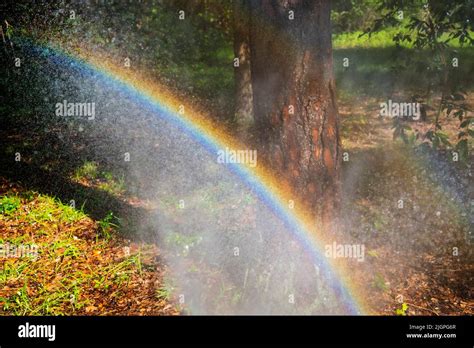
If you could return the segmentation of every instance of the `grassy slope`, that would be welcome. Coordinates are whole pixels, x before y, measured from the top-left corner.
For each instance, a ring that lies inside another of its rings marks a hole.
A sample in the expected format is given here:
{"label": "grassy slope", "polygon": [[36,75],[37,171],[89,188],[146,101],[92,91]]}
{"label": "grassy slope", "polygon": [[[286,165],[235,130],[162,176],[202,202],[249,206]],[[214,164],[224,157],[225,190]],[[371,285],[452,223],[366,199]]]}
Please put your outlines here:
{"label": "grassy slope", "polygon": [[173,315],[179,312],[170,302],[169,290],[163,284],[163,265],[158,264],[156,246],[143,244],[135,244],[118,236],[109,218],[98,221],[93,220],[80,210],[71,207],[50,196],[26,190],[5,180],[0,180],[0,245],[38,245],[38,257],[0,257],[0,315],[41,315],[136,314]]}

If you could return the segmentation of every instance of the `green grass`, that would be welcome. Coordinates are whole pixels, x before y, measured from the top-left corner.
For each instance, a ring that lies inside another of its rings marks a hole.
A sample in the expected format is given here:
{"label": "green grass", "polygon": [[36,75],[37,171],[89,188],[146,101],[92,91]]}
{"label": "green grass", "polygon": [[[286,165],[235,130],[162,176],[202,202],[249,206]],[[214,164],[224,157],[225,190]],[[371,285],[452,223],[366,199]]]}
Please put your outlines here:
{"label": "green grass", "polygon": [[384,48],[396,46],[395,45],[392,39],[399,29],[393,28],[372,34],[370,38],[368,35],[361,36],[362,31],[358,31],[349,33],[344,33],[333,35],[333,46],[335,49],[344,48]]}
{"label": "green grass", "polygon": [[86,181],[97,184],[98,188],[113,195],[120,195],[126,192],[125,184],[125,180],[123,176],[117,177],[111,171],[101,170],[100,166],[97,162],[91,161],[86,161],[83,165],[77,168],[72,175],[72,179],[78,182],[82,181]]}
{"label": "green grass", "polygon": [[101,269],[100,273],[94,274],[92,278],[94,284],[94,288],[104,290],[108,290],[111,286],[115,285],[119,285],[130,280],[131,274],[138,270],[139,274],[141,269],[141,264],[140,255],[137,254],[129,257],[119,263],[115,264],[110,264],[105,267]]}
{"label": "green grass", "polygon": [[[130,281],[133,274],[140,274],[142,267],[140,254],[134,254],[117,261],[108,255],[109,243],[117,219],[111,212],[96,225],[83,212],[61,202],[56,198],[30,191],[19,194],[7,193],[0,201],[1,207],[7,214],[0,214],[0,224],[12,224],[21,226],[20,233],[0,234],[0,243],[14,245],[36,245],[38,249],[38,257],[20,257],[0,259],[0,303],[0,313],[14,315],[69,315],[79,311],[84,312],[85,308],[95,305],[97,291],[109,291],[109,297],[119,296],[119,286]],[[76,237],[79,230],[95,230],[102,238],[93,240],[93,237]]]}
{"label": "green grass", "polygon": [[37,194],[36,198],[30,208],[25,220],[32,223],[39,222],[51,222],[57,219],[58,220],[71,223],[79,221],[87,216],[82,210],[78,210],[71,206],[63,203],[58,199],[47,195]]}
{"label": "green grass", "polygon": [[[344,48],[384,48],[395,47],[395,43],[392,38],[398,33],[401,32],[405,34],[410,32],[408,30],[392,27],[372,34],[371,36],[367,35],[360,36],[364,33],[362,31],[358,31],[347,33],[342,33],[333,35],[333,46],[335,49]],[[458,38],[450,41],[449,46],[458,48],[461,47]],[[406,48],[412,48],[412,44],[404,42],[402,46]],[[446,40],[448,38],[448,34],[444,34],[440,39],[440,41]]]}
{"label": "green grass", "polygon": [[19,207],[21,202],[19,197],[15,196],[4,196],[4,197],[0,199],[0,214],[10,215],[14,213],[18,208]]}
{"label": "green grass", "polygon": [[103,219],[98,222],[101,236],[107,240],[108,240],[112,237],[112,233],[113,229],[118,228],[118,218],[111,212],[109,212]]}
{"label": "green grass", "polygon": [[85,179],[92,180],[97,179],[98,175],[99,175],[98,164],[95,162],[90,161],[86,161],[83,165],[76,169],[73,176],[74,179],[79,180]]}
{"label": "green grass", "polygon": [[104,172],[103,171],[102,176],[105,181],[100,183],[99,186],[98,184],[99,189],[103,190],[111,194],[115,195],[119,195],[124,193],[125,191],[125,181],[123,176],[118,178],[116,178],[109,172]]}
{"label": "green grass", "polygon": [[[14,264],[8,263],[0,271],[0,280],[5,284],[21,281],[23,285],[10,296],[0,297],[1,309],[15,315],[61,315],[70,314],[91,304],[91,300],[83,294],[83,289],[92,288],[97,290],[106,291],[115,286],[119,286],[129,281],[138,266],[137,255],[133,255],[118,263],[109,264],[98,269],[91,268],[85,271],[66,264],[62,261],[61,267],[54,269],[56,276],[53,280],[47,281],[43,274],[47,270],[42,270],[40,264],[29,261],[22,261]],[[58,252],[66,241],[53,245],[54,249],[49,257],[67,257],[71,249]],[[83,257],[84,251],[76,250],[76,257]],[[35,295],[30,295],[33,287],[36,288]]]}
{"label": "green grass", "polygon": [[158,300],[165,300],[167,301],[171,299],[173,294],[174,288],[171,284],[167,283],[164,284],[164,285],[156,290],[156,296]]}

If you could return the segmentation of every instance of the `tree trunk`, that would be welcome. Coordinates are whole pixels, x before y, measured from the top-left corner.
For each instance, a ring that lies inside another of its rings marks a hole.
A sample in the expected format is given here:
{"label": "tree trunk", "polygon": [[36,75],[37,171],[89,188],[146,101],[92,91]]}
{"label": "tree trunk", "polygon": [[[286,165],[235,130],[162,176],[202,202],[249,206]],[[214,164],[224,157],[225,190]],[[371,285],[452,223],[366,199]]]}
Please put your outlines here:
{"label": "tree trunk", "polygon": [[[251,43],[252,79],[256,127],[265,157],[274,171],[283,177],[291,186],[296,194],[311,210],[319,222],[326,223],[333,217],[339,199],[340,159],[341,161],[338,118],[333,71],[329,0],[252,0],[251,5],[252,18],[251,29]],[[294,19],[290,19],[293,11]]]}
{"label": "tree trunk", "polygon": [[234,64],[235,78],[235,119],[240,132],[245,134],[254,123],[252,89],[250,63],[250,49],[249,45],[250,23],[249,24],[250,8],[248,5],[248,0],[234,0],[234,6],[233,10],[234,18],[234,55],[238,60],[238,68]]}

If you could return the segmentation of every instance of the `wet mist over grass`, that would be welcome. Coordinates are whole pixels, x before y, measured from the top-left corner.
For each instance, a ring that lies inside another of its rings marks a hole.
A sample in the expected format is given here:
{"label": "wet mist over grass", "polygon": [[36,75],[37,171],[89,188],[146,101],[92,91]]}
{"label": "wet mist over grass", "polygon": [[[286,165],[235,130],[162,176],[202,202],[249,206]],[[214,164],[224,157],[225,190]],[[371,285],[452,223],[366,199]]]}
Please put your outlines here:
{"label": "wet mist over grass", "polygon": [[[39,49],[27,44],[24,52],[34,64],[21,72],[21,81],[40,82],[37,93],[29,92],[29,105],[37,105],[41,112],[31,124],[44,132],[46,128],[54,129],[54,133],[62,142],[57,150],[66,152],[69,145],[87,150],[89,160],[102,159],[119,170],[124,176],[128,192],[147,201],[148,206],[139,219],[130,224],[125,218],[121,225],[139,238],[153,240],[164,249],[164,255],[171,271],[169,281],[184,308],[194,314],[252,313],[257,314],[343,314],[352,313],[348,298],[334,274],[327,267],[327,262],[295,236],[294,226],[290,226],[272,208],[268,199],[255,192],[230,165],[217,163],[217,152],[199,140],[162,107],[152,104],[142,97],[81,64],[60,56],[49,50]],[[55,105],[64,101],[95,102],[95,118],[90,120],[84,117],[55,116]],[[91,208],[88,201],[77,197],[69,197],[86,211]],[[41,149],[37,149],[35,154],[24,154],[26,159],[41,155]],[[93,175],[94,170],[86,167],[83,171]],[[17,96],[16,101],[21,104],[25,100]]]}
{"label": "wet mist over grass", "polygon": [[[0,139],[2,174],[27,186],[60,197],[64,203],[74,199],[76,207],[98,220],[113,211],[122,234],[135,240],[156,243],[169,267],[166,284],[160,291],[163,296],[173,296],[187,314],[350,314],[355,312],[336,275],[326,267],[329,258],[312,250],[295,234],[296,228],[275,211],[271,200],[246,182],[235,166],[218,163],[216,149],[194,134],[166,110],[82,64],[35,45],[31,41],[14,38],[14,52],[7,49],[2,57],[2,119],[10,132],[8,138]],[[341,122],[343,149],[350,157],[343,165],[343,207],[335,242],[365,246],[364,262],[351,261],[351,279],[367,291],[363,296],[370,301],[375,312],[393,315],[400,304],[394,299],[401,294],[413,302],[421,297],[416,314],[459,313],[459,308],[472,295],[466,270],[472,268],[472,251],[469,245],[472,227],[472,163],[452,163],[449,152],[415,150],[392,139],[390,124],[377,117],[380,102],[393,97],[410,99],[416,94],[426,92],[430,71],[415,71],[412,65],[403,66],[407,56],[423,64],[427,54],[390,45],[344,46],[354,35],[335,37],[334,64]],[[123,8],[118,4],[116,9],[99,6],[82,8],[77,19],[68,21],[51,39],[44,32],[40,42],[56,44],[73,53],[84,42],[91,52],[106,52],[121,64],[126,57],[131,57],[132,69],[143,70],[162,84],[180,92],[185,98],[202,105],[219,126],[229,123],[233,110],[233,51],[226,33],[209,26],[205,39],[200,38],[192,20],[177,23],[175,13],[169,10],[156,11],[144,22],[138,8]],[[455,81],[472,94],[473,85],[473,48],[458,48],[460,67],[453,71]],[[56,116],[56,104],[65,101],[95,103],[95,118]],[[454,297],[440,304],[425,303],[426,283],[436,292],[431,297],[441,299],[444,293]],[[11,68],[12,54],[22,58],[22,69]],[[83,178],[98,181],[98,187],[84,187]],[[23,160],[19,164],[13,160],[18,151]],[[461,257],[453,256],[453,249],[458,247]],[[349,67],[343,67],[343,58],[349,58]]]}
{"label": "wet mist over grass", "polygon": [[[350,48],[334,48],[334,65],[339,96],[350,100],[361,96],[382,99],[382,100],[401,93],[409,100],[413,95],[426,93],[429,89],[429,85],[433,72],[427,69],[427,51],[416,51],[401,47],[390,46],[381,48],[375,47],[362,48],[358,47]],[[451,58],[458,57],[460,62],[464,62],[456,69],[452,69],[451,75],[456,84],[463,89],[470,90],[474,89],[474,67],[468,63],[474,61],[474,49],[469,47],[457,49],[457,54],[453,54]],[[348,67],[343,66],[344,58],[348,59]],[[407,60],[414,62],[407,65]]]}

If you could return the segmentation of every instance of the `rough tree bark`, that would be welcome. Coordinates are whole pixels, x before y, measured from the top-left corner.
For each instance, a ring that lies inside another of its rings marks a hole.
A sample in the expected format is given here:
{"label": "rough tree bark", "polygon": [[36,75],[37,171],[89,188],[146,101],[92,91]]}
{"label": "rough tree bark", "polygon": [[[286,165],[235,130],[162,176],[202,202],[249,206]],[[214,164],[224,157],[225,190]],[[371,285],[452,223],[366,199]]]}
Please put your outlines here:
{"label": "rough tree bark", "polygon": [[239,130],[245,134],[254,123],[252,90],[250,60],[250,49],[249,44],[250,26],[249,22],[250,8],[247,0],[234,0],[233,5],[234,22],[233,26],[234,32],[234,56],[239,59],[239,66],[234,68],[235,74],[235,117]]}
{"label": "rough tree bark", "polygon": [[329,0],[251,0],[251,43],[252,79],[256,128],[261,142],[265,157],[274,171],[283,177],[314,214],[316,218],[325,225],[333,217],[338,204],[341,154],[340,150],[339,127],[333,71]]}

